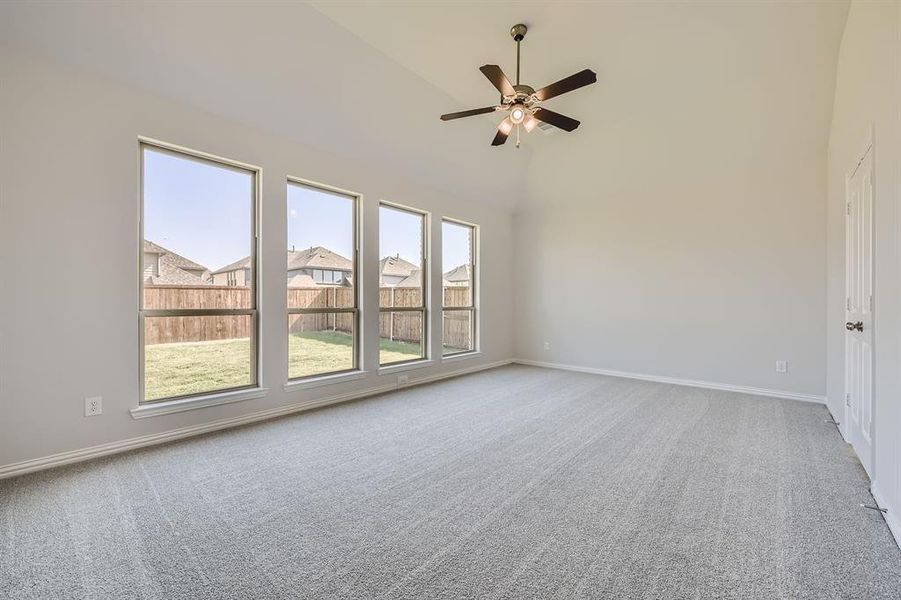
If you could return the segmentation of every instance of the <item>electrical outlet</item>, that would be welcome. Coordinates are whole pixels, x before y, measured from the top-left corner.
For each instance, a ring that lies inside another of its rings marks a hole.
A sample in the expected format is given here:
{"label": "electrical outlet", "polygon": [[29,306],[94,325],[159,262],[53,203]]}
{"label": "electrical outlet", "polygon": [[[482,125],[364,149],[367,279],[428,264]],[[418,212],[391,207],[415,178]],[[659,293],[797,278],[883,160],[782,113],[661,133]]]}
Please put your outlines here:
{"label": "electrical outlet", "polygon": [[86,417],[95,416],[102,414],[102,397],[99,396],[95,397],[89,397],[85,398],[84,413]]}
{"label": "electrical outlet", "polygon": [[545,341],[543,344],[543,349],[546,351],[550,350],[551,346],[549,341]]}
{"label": "electrical outlet", "polygon": [[397,380],[397,385],[399,386],[403,386],[408,385],[409,381],[409,379],[408,375],[398,375]]}
{"label": "electrical outlet", "polygon": [[786,373],[787,371],[787,361],[776,361],[775,366],[775,371],[778,373]]}

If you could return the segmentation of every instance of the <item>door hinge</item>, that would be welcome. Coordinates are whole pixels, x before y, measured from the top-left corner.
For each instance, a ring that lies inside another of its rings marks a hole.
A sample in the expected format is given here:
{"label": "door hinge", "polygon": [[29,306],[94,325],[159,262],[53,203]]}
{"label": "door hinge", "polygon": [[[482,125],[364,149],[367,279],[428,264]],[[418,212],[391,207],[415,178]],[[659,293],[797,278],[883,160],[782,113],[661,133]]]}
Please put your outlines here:
{"label": "door hinge", "polygon": [[849,217],[851,214],[851,204],[852,203],[848,202],[846,204],[846,213]]}
{"label": "door hinge", "polygon": [[846,310],[849,311],[851,310],[851,299],[850,297],[846,297]]}
{"label": "door hinge", "polygon": [[871,313],[873,310],[873,297],[871,294],[868,299],[868,306]]}
{"label": "door hinge", "polygon": [[845,404],[846,406],[850,406],[850,401],[851,397],[850,393],[846,393],[845,396]]}

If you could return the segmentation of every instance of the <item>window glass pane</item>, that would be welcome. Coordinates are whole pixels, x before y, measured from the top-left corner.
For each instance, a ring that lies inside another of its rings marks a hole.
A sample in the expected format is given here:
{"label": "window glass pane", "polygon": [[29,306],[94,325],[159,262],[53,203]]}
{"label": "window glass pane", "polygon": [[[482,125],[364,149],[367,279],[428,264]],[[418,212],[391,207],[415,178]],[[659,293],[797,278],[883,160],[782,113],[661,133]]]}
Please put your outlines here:
{"label": "window glass pane", "polygon": [[421,214],[381,205],[379,215],[379,226],[380,232],[379,243],[380,307],[424,306],[423,287],[423,241],[424,218]]}
{"label": "window glass pane", "polygon": [[474,349],[472,320],[472,311],[468,310],[444,310],[443,315],[443,346],[442,350],[444,355],[470,351]]}
{"label": "window glass pane", "polygon": [[[253,308],[252,219],[254,207],[254,176],[251,172],[147,147],[143,148],[143,203],[144,207],[143,278],[145,288],[169,288],[170,292],[165,302],[175,308]],[[237,287],[236,293],[222,293],[214,288],[221,286]]]}
{"label": "window glass pane", "polygon": [[287,190],[287,244],[287,283],[289,308],[331,307],[351,308],[355,306],[354,279],[355,220],[354,216],[355,198],[301,184],[289,183]]}
{"label": "window glass pane", "polygon": [[315,314],[288,314],[289,342],[289,378],[298,378],[354,369],[354,313],[317,313]]}
{"label": "window glass pane", "polygon": [[253,353],[251,341],[253,319],[251,315],[230,315],[226,316],[144,317],[144,355],[145,401],[195,394],[251,385]]}
{"label": "window glass pane", "polygon": [[443,306],[447,307],[465,307],[472,306],[473,272],[472,262],[473,252],[473,227],[447,221],[442,221]]}
{"label": "window glass pane", "polygon": [[419,359],[424,357],[422,340],[423,336],[423,326],[422,311],[408,311],[402,312],[392,311],[390,312],[381,312],[379,317],[380,337],[380,364],[384,365],[404,361]]}

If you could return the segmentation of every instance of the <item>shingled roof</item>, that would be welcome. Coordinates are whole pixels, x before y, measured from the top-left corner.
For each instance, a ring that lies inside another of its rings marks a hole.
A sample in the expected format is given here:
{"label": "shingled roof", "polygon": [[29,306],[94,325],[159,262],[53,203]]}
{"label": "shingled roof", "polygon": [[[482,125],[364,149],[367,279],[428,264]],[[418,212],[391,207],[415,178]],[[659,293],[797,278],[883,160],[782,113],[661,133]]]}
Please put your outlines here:
{"label": "shingled roof", "polygon": [[409,262],[397,256],[389,256],[379,260],[379,274],[385,276],[401,276],[405,277],[410,275],[420,267]]}
{"label": "shingled roof", "polygon": [[471,265],[465,264],[457,267],[443,274],[444,279],[449,282],[466,282],[471,281]]}
{"label": "shingled roof", "polygon": [[142,247],[145,253],[158,255],[158,274],[145,277],[145,283],[152,285],[204,285],[209,284],[208,278],[209,272],[207,268],[182,256],[145,239]]}
{"label": "shingled roof", "polygon": [[419,269],[414,269],[407,277],[397,283],[395,287],[421,287],[422,283],[421,270]]}
{"label": "shingled roof", "polygon": [[191,270],[208,271],[207,267],[203,266],[148,240],[144,240],[143,245],[143,251],[146,253],[152,253],[162,255],[166,255],[170,257],[168,260],[171,265],[178,268]]}
{"label": "shingled roof", "polygon": [[227,272],[234,271],[240,269],[250,268],[250,257],[248,256],[223,267],[212,272],[212,274],[219,274]]}
{"label": "shingled roof", "polygon": [[287,255],[287,270],[293,270],[307,268],[325,269],[347,271],[352,271],[353,267],[352,261],[322,246],[318,246],[303,250],[288,250]]}

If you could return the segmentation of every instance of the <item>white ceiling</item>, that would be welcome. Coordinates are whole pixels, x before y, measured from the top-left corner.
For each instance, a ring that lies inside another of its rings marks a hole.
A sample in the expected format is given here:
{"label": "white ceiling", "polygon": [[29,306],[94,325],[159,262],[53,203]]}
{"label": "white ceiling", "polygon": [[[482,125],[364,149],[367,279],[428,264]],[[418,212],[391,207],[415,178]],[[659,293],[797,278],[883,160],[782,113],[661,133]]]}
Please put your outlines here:
{"label": "white ceiling", "polygon": [[[584,192],[606,178],[619,187],[652,170],[688,170],[701,159],[748,161],[771,144],[814,137],[825,145],[831,113],[836,58],[848,2],[825,0],[818,2],[408,2],[315,2],[314,6],[282,2],[85,3],[8,1],[0,5],[0,42],[37,52],[302,142],[402,172],[434,186],[501,203],[556,194]],[[549,101],[548,107],[583,121],[575,133],[530,134],[521,147],[490,148],[496,114],[446,123],[437,120],[441,113],[490,105],[498,95],[477,69],[481,64],[498,63],[513,77],[516,48],[507,31],[520,20],[531,27],[523,46],[523,82],[539,87],[587,67],[598,72],[599,83]]]}
{"label": "white ceiling", "polygon": [[[718,161],[747,162],[773,144],[821,142],[824,161],[832,104],[837,56],[848,8],[846,1],[785,2],[726,0],[719,2],[314,2],[316,8],[379,50],[457,100],[447,111],[487,106],[496,99],[496,93],[477,68],[484,63],[499,64],[512,79],[515,72],[515,46],[508,33],[511,26],[521,21],[530,27],[522,48],[522,81],[537,88],[588,67],[597,72],[599,83],[548,101],[549,108],[583,121],[578,131],[545,136],[533,134],[523,145],[533,149],[525,190],[547,200],[560,193],[586,194],[606,178],[613,187],[629,186],[632,179],[646,177],[648,170],[694,170],[704,161],[715,169]],[[474,148],[487,141],[498,115],[473,118],[484,122],[485,133],[470,140]],[[496,154],[512,152],[506,146]],[[448,131],[459,123],[446,123]]]}

